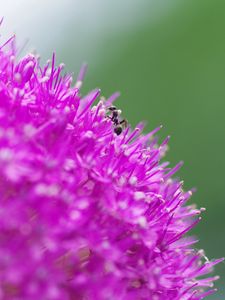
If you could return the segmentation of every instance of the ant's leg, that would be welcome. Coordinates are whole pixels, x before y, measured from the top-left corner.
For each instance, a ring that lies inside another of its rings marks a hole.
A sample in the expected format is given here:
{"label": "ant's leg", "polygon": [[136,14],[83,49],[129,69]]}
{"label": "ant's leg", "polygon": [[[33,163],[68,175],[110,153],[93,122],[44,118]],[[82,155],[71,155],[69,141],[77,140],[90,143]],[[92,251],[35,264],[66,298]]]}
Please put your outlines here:
{"label": "ant's leg", "polygon": [[127,127],[128,123],[129,122],[125,119],[124,119],[118,123],[121,125],[124,124],[125,127]]}

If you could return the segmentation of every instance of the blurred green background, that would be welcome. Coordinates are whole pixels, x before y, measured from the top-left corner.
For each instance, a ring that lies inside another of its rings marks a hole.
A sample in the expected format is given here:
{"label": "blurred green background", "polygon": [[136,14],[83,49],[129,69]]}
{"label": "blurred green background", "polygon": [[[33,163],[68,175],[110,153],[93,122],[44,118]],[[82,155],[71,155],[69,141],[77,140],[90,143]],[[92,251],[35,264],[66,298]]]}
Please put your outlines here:
{"label": "blurred green background", "polygon": [[[167,157],[173,165],[183,159],[185,163],[179,175],[185,182],[186,189],[197,186],[197,191],[191,200],[200,206],[207,208],[202,221],[194,231],[201,238],[197,248],[204,248],[209,258],[225,256],[225,91],[225,0],[116,0],[112,1],[100,0],[57,0],[53,1],[16,0],[0,1],[0,14],[6,17],[2,29],[3,37],[14,32],[19,36],[20,45],[29,37],[29,41],[25,50],[35,47],[44,60],[51,56],[52,51],[56,50],[58,62],[65,61],[68,71],[77,73],[82,61],[89,62],[89,71],[86,78],[84,92],[96,87],[101,87],[103,95],[108,96],[118,89],[122,94],[116,105],[122,109],[124,115],[133,126],[141,120],[147,120],[146,132],[161,124],[165,125],[160,134],[161,138],[171,134],[170,147]],[[215,285],[221,290],[216,294],[207,299],[225,299],[225,263],[216,268],[216,273],[221,275],[221,280]]]}

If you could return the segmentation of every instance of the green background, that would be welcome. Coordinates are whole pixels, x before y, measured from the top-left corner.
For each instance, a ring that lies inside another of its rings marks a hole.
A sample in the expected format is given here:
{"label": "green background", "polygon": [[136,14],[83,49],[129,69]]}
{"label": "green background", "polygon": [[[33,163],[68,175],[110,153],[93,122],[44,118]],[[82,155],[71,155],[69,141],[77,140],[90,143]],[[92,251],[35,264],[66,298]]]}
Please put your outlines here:
{"label": "green background", "polygon": [[[0,1],[0,8],[6,14],[3,31],[7,24],[7,17],[10,27],[4,32],[15,31],[20,37],[19,42],[29,37],[28,48],[34,46],[44,59],[50,56],[53,50],[57,51],[58,62],[66,62],[67,70],[77,72],[83,60],[89,62],[89,71],[86,78],[84,92],[96,87],[101,87],[103,95],[108,96],[118,89],[122,94],[116,105],[122,109],[124,115],[133,126],[141,120],[147,120],[146,132],[161,124],[165,125],[159,134],[161,138],[171,134],[170,147],[167,157],[173,165],[182,159],[185,163],[178,175],[184,180],[186,189],[196,186],[197,190],[191,201],[207,209],[201,222],[193,232],[200,238],[198,248],[204,248],[209,258],[225,257],[225,0],[174,0],[162,1],[122,0],[106,1],[100,0],[82,1],[56,1],[28,1],[18,1],[13,8],[6,7]],[[221,279],[216,284],[220,291],[207,299],[225,299],[225,263],[215,268]],[[29,16],[22,15],[25,7],[29,12]]]}

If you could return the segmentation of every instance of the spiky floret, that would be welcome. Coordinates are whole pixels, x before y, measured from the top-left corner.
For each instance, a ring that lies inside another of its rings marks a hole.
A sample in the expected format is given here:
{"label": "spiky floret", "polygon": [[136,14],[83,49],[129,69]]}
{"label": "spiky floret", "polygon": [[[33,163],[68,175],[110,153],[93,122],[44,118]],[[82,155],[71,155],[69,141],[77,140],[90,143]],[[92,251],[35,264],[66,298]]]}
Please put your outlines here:
{"label": "spiky floret", "polygon": [[0,299],[35,300],[107,299],[198,300],[213,292],[212,286],[217,277],[205,277],[220,260],[209,261],[204,259],[203,251],[197,251],[193,246],[197,240],[184,236],[200,220],[199,216],[202,210],[186,204],[192,193],[182,191],[182,182],[171,178],[181,165],[169,170],[167,163],[159,163],[167,147],[168,137],[159,147],[154,136],[160,127],[146,135],[142,134],[143,126],[141,122],[133,131],[129,126],[118,136],[114,133],[112,121],[107,116],[107,108],[119,95],[115,94],[107,100],[98,102],[93,106],[100,94],[100,90],[94,90],[82,99],[79,92],[84,74],[83,68],[73,88],[71,75],[61,75],[63,65],[55,66],[55,56],[42,68],[37,57],[31,54],[17,61],[14,44],[10,41],[0,48],[0,224]]}

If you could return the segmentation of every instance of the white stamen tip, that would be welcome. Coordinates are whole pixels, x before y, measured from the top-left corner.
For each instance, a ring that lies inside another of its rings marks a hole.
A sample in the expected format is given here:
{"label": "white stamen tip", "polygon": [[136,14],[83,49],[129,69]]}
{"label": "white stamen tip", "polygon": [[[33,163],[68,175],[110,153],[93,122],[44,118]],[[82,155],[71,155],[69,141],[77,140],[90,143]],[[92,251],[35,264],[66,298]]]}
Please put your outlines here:
{"label": "white stamen tip", "polygon": [[145,193],[141,191],[136,191],[134,194],[134,199],[137,200],[137,201],[145,198]]}
{"label": "white stamen tip", "polygon": [[76,88],[80,89],[82,85],[82,80],[81,82],[80,80],[76,82],[75,87]]}
{"label": "white stamen tip", "polygon": [[139,217],[138,222],[139,225],[144,228],[147,226],[147,221],[145,217],[144,216],[140,216],[142,217]]}
{"label": "white stamen tip", "polygon": [[129,180],[129,184],[134,185],[137,183],[137,177],[135,176],[131,176]]}

